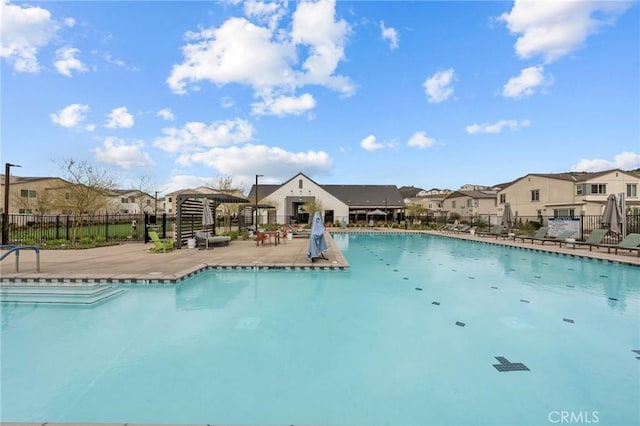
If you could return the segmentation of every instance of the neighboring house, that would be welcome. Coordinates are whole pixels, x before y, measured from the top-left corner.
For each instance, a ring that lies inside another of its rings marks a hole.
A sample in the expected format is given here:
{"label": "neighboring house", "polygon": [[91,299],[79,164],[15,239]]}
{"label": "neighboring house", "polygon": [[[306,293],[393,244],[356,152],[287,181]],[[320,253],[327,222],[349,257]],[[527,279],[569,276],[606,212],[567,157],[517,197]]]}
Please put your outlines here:
{"label": "neighboring house", "polygon": [[405,204],[396,185],[320,185],[302,173],[299,173],[281,185],[266,185],[258,184],[256,197],[256,185],[252,186],[247,197],[253,205],[272,206],[271,213],[264,213],[270,209],[261,209],[262,223],[267,220],[271,223],[307,223],[309,218],[314,212],[305,211],[305,205],[318,205],[322,207],[322,214],[326,223],[347,223],[359,220],[367,220],[369,214],[375,210],[388,213],[386,217],[391,221],[400,218],[404,213]]}
{"label": "neighboring house", "polygon": [[450,214],[455,213],[464,218],[475,216],[487,217],[497,215],[498,212],[496,198],[496,191],[488,190],[461,190],[453,192],[446,197],[443,202],[443,213]]}
{"label": "neighboring house", "polygon": [[423,190],[417,193],[415,197],[423,197],[433,195],[446,195],[452,192],[451,190],[445,189],[432,188],[432,189],[427,190]]}
{"label": "neighboring house", "polygon": [[425,215],[432,217],[439,217],[442,213],[444,200],[451,191],[444,193],[432,193],[427,195],[408,198],[404,200],[406,205],[413,204],[420,204],[425,211]]}
{"label": "neighboring house", "polygon": [[510,203],[513,212],[522,217],[576,217],[582,214],[589,215],[598,215],[602,214],[608,195],[624,193],[626,197],[626,206],[632,209],[640,206],[640,199],[637,194],[640,186],[640,176],[617,169],[599,172],[579,172],[548,174],[528,174],[504,186],[498,193],[498,203],[501,213],[506,202]]}
{"label": "neighboring house", "polygon": [[107,196],[108,200],[107,202],[108,206],[106,210],[110,213],[133,214],[147,213],[152,214],[156,213],[157,201],[153,196],[139,190],[114,190]]}
{"label": "neighboring house", "polygon": [[[49,214],[68,214],[71,212],[63,206],[59,201],[59,197],[64,198],[64,188],[72,184],[67,181],[57,177],[22,177],[10,175],[9,186],[9,214],[32,214],[36,215]],[[1,187],[1,196],[4,201],[5,194],[5,175],[0,175]],[[4,213],[4,206],[0,206],[0,211]]]}

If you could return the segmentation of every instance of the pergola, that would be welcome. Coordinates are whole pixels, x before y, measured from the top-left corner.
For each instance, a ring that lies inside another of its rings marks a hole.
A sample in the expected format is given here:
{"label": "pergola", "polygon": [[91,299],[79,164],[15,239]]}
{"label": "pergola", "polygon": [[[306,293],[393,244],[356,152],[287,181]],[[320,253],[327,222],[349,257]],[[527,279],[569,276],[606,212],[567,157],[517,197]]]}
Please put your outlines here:
{"label": "pergola", "polygon": [[176,200],[177,213],[176,224],[176,247],[180,248],[185,245],[188,238],[193,238],[196,231],[204,230],[203,219],[203,200],[207,200],[211,209],[214,225],[217,207],[223,203],[250,203],[247,199],[224,193],[215,193],[209,194],[203,193],[179,194]]}

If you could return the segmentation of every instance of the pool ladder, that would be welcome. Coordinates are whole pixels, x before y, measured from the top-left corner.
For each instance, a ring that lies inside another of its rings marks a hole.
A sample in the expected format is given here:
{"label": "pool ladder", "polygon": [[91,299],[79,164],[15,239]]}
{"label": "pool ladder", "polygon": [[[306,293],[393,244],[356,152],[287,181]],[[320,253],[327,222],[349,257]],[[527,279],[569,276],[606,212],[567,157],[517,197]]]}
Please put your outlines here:
{"label": "pool ladder", "polygon": [[19,272],[19,268],[20,250],[34,250],[36,255],[36,262],[37,272],[40,272],[40,256],[39,258],[40,251],[39,247],[35,246],[17,246],[12,244],[10,245],[1,245],[0,249],[7,249],[8,251],[0,256],[0,261],[1,261],[8,257],[11,253],[15,253],[15,272]]}

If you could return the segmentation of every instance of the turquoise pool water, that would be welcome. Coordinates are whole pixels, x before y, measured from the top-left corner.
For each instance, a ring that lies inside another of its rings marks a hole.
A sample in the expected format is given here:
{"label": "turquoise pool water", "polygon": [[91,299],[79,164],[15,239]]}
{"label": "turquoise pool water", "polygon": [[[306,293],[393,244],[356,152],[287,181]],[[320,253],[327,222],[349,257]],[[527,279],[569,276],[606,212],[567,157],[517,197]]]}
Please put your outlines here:
{"label": "turquoise pool water", "polygon": [[288,270],[212,271],[198,275],[177,286],[133,286],[103,302],[88,306],[2,303],[1,421],[202,423],[233,424],[412,425],[532,425],[566,423],[595,423],[603,425],[635,425],[640,423],[640,268],[424,235],[335,235],[334,239],[352,266],[349,271],[302,271]]}

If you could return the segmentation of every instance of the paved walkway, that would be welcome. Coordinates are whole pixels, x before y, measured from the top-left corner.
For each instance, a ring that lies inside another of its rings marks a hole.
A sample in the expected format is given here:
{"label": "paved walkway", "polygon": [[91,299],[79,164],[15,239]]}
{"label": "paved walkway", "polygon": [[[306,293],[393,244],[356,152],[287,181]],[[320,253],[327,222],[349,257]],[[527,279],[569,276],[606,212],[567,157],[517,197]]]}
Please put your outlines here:
{"label": "paved walkway", "polygon": [[[0,263],[0,277],[4,283],[30,283],[42,285],[64,282],[80,283],[113,282],[173,283],[202,269],[211,268],[318,268],[343,269],[350,265],[327,233],[328,250],[325,255],[328,259],[316,259],[313,263],[306,258],[309,240],[304,238],[284,239],[277,245],[256,246],[255,240],[234,240],[227,246],[218,246],[208,249],[191,249],[185,248],[165,253],[148,253],[151,244],[129,243],[116,246],[81,250],[40,250],[40,273],[36,267],[36,254],[32,251],[22,251],[20,257],[19,272],[15,272],[15,255],[10,255]],[[545,244],[505,240],[501,238],[472,236],[468,234],[443,233],[436,231],[425,231],[431,234],[447,237],[464,239],[483,243],[498,244],[528,249],[560,253],[631,264],[640,266],[640,258],[634,253],[619,251],[618,255],[607,253],[606,247],[589,251],[588,247],[571,248],[550,243]],[[372,229],[350,230],[346,232],[405,232],[396,230]]]}

